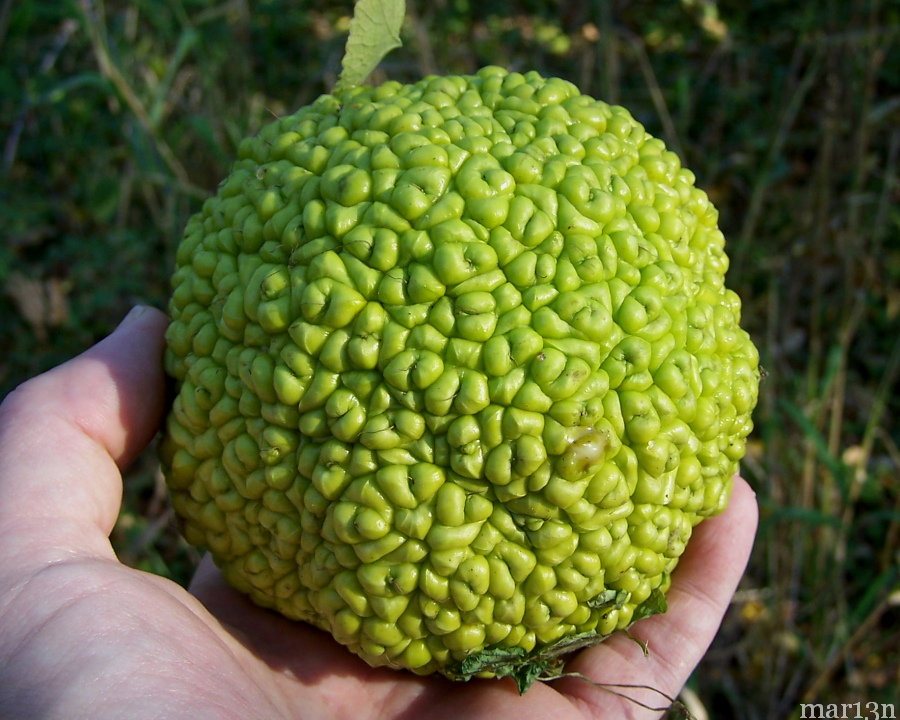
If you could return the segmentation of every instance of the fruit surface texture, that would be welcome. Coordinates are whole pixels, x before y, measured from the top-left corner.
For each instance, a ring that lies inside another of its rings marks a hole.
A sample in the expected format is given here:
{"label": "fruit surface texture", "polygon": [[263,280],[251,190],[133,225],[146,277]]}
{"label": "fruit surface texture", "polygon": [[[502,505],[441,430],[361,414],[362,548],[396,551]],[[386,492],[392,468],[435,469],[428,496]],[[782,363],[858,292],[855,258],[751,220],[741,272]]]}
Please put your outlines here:
{"label": "fruit surface texture", "polygon": [[188,542],[209,549],[228,581],[261,605],[324,629],[369,663],[457,677],[491,673],[466,659],[509,656],[523,662],[588,639],[600,639],[657,609],[695,524],[723,509],[749,433],[759,384],[758,353],[740,323],[740,300],[724,283],[728,262],[715,208],[677,157],[625,110],[582,94],[569,82],[489,67],[471,76],[428,77],[416,83],[358,87],[327,95],[242,142],[232,173],[188,224],[176,257],[166,364],[177,391],[161,445],[164,472]]}

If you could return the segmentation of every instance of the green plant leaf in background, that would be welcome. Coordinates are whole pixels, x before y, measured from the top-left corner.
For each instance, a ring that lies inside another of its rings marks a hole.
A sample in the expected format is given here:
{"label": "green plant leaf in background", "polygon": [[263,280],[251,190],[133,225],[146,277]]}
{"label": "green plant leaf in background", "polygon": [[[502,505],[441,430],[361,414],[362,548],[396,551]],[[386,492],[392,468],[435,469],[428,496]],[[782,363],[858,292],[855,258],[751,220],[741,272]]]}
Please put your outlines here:
{"label": "green plant leaf in background", "polygon": [[405,0],[359,0],[355,6],[345,53],[342,62],[342,71],[335,87],[335,92],[361,84],[389,52],[401,45],[400,34],[405,14]]}

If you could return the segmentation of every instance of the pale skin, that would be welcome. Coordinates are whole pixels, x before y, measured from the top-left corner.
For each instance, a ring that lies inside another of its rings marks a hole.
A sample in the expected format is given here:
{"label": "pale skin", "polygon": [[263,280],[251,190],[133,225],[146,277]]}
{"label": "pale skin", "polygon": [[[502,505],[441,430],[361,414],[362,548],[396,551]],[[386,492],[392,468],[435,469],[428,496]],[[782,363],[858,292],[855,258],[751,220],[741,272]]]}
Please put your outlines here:
{"label": "pale skin", "polygon": [[[654,718],[661,715],[576,678],[537,684],[521,697],[510,680],[477,680],[464,684],[368,666],[319,631],[259,609],[227,587],[208,558],[201,565],[188,591],[170,581],[119,564],[109,540],[122,501],[122,472],[159,430],[165,397],[161,361],[165,317],[154,309],[138,308],[111,336],[71,361],[24,384],[0,405],[0,717],[122,719],[166,718],[347,720],[436,719]],[[675,574],[667,613],[639,622],[633,633],[648,644],[649,654],[622,633],[579,653],[566,667],[600,683],[645,685],[675,697],[713,639],[749,557],[757,522],[757,501],[747,484],[737,477],[728,511],[699,525]],[[624,691],[655,707],[668,705],[662,696],[641,689]]]}

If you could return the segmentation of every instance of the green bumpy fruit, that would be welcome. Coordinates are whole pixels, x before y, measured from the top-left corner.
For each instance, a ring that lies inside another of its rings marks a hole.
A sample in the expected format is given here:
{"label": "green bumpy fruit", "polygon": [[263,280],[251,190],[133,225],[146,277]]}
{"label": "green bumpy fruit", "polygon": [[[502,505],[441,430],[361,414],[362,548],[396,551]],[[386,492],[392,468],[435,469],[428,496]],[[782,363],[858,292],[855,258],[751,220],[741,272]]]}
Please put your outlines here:
{"label": "green bumpy fruit", "polygon": [[759,383],[758,352],[739,324],[740,301],[723,283],[728,262],[716,212],[690,172],[624,109],[594,100],[566,81],[487,68],[472,76],[429,77],[409,86],[393,82],[326,95],[243,142],[231,174],[187,226],[177,257],[166,363],[178,389],[161,448],[164,471],[187,541],[209,549],[228,581],[261,605],[324,629],[369,663],[458,678],[495,674],[496,657],[519,666],[604,637],[659,608],[673,569],[697,522],[724,509],[751,424]]}

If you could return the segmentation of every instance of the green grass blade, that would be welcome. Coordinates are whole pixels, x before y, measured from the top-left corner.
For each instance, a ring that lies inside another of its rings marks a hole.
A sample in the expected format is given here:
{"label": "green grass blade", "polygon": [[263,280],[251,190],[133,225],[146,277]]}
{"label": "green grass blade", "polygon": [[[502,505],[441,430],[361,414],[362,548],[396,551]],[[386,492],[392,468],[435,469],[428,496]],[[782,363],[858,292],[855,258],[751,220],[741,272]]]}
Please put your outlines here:
{"label": "green grass blade", "polygon": [[815,425],[797,405],[787,400],[782,400],[778,404],[797,425],[807,439],[812,445],[819,459],[828,470],[837,484],[843,500],[847,500],[849,496],[849,485],[848,468],[843,462],[829,451],[827,440]]}
{"label": "green grass blade", "polygon": [[158,126],[162,118],[165,109],[168,96],[176,75],[189,53],[199,41],[199,34],[191,28],[187,28],[181,35],[173,55],[168,64],[165,75],[157,90],[149,115],[154,127]]}

